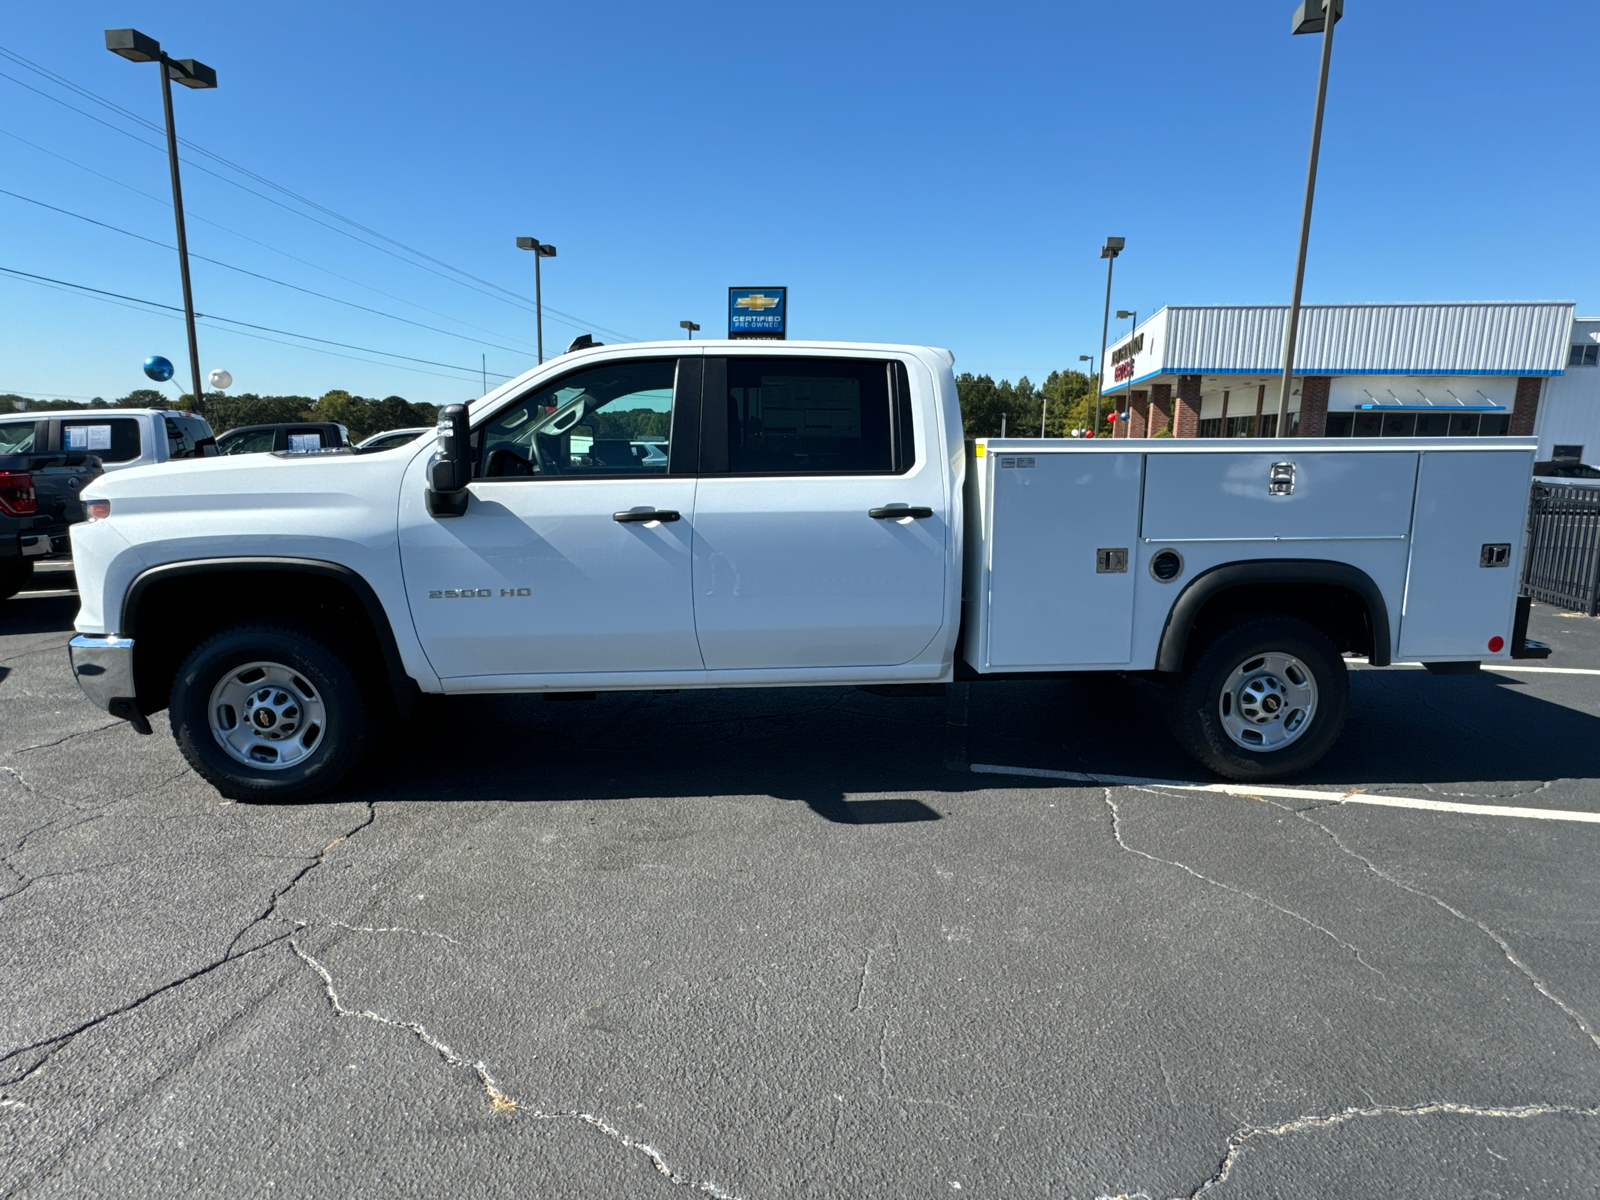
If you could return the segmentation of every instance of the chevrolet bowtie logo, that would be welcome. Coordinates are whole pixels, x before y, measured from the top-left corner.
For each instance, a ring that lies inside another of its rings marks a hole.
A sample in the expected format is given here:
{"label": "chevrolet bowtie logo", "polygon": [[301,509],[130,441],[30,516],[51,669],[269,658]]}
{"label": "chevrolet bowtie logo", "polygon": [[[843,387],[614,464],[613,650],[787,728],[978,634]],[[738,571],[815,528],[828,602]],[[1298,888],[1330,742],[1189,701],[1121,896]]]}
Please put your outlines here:
{"label": "chevrolet bowtie logo", "polygon": [[760,293],[755,293],[735,300],[735,307],[758,312],[777,306],[780,301],[778,297],[770,297]]}

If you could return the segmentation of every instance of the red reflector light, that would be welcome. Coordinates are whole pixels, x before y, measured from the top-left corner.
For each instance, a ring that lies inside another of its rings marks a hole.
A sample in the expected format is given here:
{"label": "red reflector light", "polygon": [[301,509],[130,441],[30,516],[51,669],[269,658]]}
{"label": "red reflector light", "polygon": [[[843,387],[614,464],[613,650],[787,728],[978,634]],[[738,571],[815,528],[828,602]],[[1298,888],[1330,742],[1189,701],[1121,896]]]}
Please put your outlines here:
{"label": "red reflector light", "polygon": [[1499,636],[1494,636],[1488,642],[1488,649],[1492,652],[1497,653],[1501,651],[1505,644],[1504,639]]}
{"label": "red reflector light", "polygon": [[36,494],[30,472],[0,471],[0,510],[11,516],[33,515],[37,511]]}

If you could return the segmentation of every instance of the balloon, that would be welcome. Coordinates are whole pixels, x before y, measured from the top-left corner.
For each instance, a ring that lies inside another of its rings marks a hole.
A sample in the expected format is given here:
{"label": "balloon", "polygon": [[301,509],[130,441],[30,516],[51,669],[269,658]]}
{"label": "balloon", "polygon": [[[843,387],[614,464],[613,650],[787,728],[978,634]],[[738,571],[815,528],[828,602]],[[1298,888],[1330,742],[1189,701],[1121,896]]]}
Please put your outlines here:
{"label": "balloon", "polygon": [[170,380],[174,374],[173,364],[167,358],[157,355],[152,355],[146,359],[143,365],[143,370],[147,377],[158,382],[164,382]]}
{"label": "balloon", "polygon": [[213,369],[209,374],[208,378],[213,387],[224,390],[230,387],[233,381],[231,373],[224,369]]}

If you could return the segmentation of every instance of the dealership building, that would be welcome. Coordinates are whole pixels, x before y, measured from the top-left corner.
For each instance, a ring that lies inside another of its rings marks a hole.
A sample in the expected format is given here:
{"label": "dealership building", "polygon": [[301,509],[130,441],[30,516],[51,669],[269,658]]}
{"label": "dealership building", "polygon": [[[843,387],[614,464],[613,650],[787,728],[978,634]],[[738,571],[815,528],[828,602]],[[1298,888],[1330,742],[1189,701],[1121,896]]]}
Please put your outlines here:
{"label": "dealership building", "polygon": [[[1540,457],[1600,458],[1600,319],[1575,318],[1572,302],[1318,305],[1302,307],[1287,425],[1289,436],[1363,437],[1541,435]],[[1239,437],[1274,436],[1287,306],[1171,306],[1163,308],[1108,348],[1102,368],[1108,402],[1118,414],[1113,436]]]}

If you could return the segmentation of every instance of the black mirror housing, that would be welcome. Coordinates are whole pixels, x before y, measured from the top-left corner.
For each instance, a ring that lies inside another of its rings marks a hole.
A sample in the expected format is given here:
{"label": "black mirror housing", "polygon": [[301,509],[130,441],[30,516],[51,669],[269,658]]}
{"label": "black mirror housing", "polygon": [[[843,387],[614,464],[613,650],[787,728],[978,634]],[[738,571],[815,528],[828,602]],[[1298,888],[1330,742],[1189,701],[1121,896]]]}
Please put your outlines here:
{"label": "black mirror housing", "polygon": [[428,506],[434,517],[463,516],[467,509],[469,494],[466,489],[472,475],[472,456],[467,405],[454,403],[440,410],[437,428],[438,446],[429,468]]}

